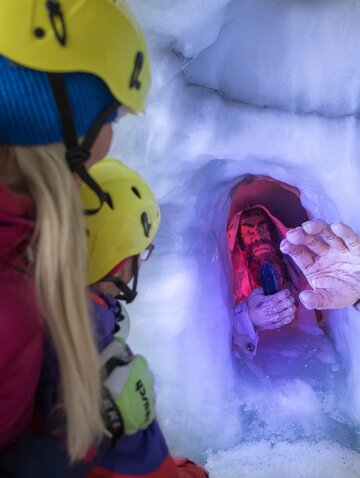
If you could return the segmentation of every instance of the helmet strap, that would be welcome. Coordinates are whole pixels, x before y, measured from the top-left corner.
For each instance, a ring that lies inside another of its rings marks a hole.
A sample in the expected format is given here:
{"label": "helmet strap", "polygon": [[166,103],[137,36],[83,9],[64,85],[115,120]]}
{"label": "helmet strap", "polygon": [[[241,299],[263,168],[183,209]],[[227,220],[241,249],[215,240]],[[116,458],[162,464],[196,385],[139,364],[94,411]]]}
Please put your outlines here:
{"label": "helmet strap", "polygon": [[139,267],[138,265],[139,257],[140,256],[136,255],[132,257],[132,262],[133,284],[131,289],[124,281],[117,277],[109,276],[105,276],[100,282],[110,282],[114,284],[120,291],[120,292],[115,298],[119,300],[124,300],[128,304],[132,302],[137,295],[137,291],[138,275]]}
{"label": "helmet strap", "polygon": [[63,74],[55,73],[48,73],[49,80],[53,93],[59,116],[65,147],[66,145],[66,159],[71,170],[77,174],[94,192],[98,196],[100,203],[98,208],[84,211],[88,215],[96,214],[101,208],[104,203],[108,204],[111,209],[113,207],[111,196],[101,188],[89,174],[86,168],[85,164],[90,155],[91,148],[95,141],[101,128],[109,117],[121,104],[116,100],[99,115],[86,135],[81,145],[79,144],[68,94],[66,87],[65,79]]}

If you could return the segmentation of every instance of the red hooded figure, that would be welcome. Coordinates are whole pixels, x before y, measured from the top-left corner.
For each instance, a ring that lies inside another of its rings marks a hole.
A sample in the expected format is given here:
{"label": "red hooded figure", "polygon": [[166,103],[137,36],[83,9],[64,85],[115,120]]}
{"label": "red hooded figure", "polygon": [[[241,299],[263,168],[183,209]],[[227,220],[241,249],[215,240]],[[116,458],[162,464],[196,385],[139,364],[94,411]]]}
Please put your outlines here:
{"label": "red hooded figure", "polygon": [[[283,256],[279,247],[281,241],[285,236],[288,229],[262,205],[256,205],[238,212],[232,217],[228,227],[228,243],[231,254],[232,268],[233,291],[235,304],[235,313],[233,333],[233,350],[236,355],[240,354],[251,359],[255,356],[259,339],[258,330],[278,328],[291,322],[292,327],[298,327],[307,332],[321,334],[321,329],[317,326],[315,313],[304,308],[298,299],[299,292],[308,286],[306,279],[290,258]],[[261,288],[260,270],[265,263],[271,264],[274,270],[278,292],[277,295],[265,297]],[[270,301],[280,304],[276,317],[280,316],[281,320],[277,322],[267,313],[273,306]],[[264,318],[263,322],[255,320],[262,314]]]}

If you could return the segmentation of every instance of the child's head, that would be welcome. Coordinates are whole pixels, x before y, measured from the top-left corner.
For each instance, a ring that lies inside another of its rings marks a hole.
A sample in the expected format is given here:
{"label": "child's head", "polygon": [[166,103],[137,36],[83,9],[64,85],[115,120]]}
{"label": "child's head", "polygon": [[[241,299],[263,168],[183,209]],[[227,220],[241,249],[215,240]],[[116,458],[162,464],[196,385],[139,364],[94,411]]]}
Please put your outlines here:
{"label": "child's head", "polygon": [[[138,272],[141,259],[146,260],[150,255],[153,249],[152,241],[158,229],[160,222],[160,212],[155,198],[149,186],[140,175],[116,159],[107,158],[99,162],[91,168],[91,174],[101,187],[107,190],[112,200],[112,209],[106,205],[95,215],[86,216],[89,255],[88,266],[88,284],[99,286],[103,283],[107,283],[106,290],[130,303],[135,297]],[[91,208],[96,200],[95,194],[83,185],[81,191],[84,208]],[[130,279],[134,279],[133,289],[126,287]]]}

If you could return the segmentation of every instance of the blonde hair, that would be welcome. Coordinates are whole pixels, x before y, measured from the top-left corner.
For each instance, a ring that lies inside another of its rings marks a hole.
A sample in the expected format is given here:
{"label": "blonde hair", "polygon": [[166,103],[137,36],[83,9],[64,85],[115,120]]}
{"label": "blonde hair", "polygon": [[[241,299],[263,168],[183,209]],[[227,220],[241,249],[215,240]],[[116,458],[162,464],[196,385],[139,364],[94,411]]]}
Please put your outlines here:
{"label": "blonde hair", "polygon": [[14,146],[8,147],[1,146],[0,154],[11,168],[13,177],[8,184],[13,183],[15,189],[23,188],[27,190],[35,200],[36,208],[36,228],[33,240],[34,272],[38,302],[49,330],[59,363],[61,379],[61,404],[64,408],[66,419],[67,447],[71,461],[83,458],[90,446],[98,441],[103,430],[100,412],[100,397],[101,389],[98,356],[91,324],[86,293],[86,240],[82,209],[78,187],[64,159],[64,149],[62,145],[23,147]]}

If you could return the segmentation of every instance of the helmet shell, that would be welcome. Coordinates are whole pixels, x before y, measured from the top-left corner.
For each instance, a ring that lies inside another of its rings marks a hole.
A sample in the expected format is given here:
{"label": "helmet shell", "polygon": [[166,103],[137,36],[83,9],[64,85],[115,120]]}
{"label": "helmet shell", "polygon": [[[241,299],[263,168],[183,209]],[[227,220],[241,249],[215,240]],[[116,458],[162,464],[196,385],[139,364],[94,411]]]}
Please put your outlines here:
{"label": "helmet shell", "polygon": [[[59,42],[52,26],[46,2],[42,0],[1,0],[0,31],[0,54],[25,67],[40,71],[60,73],[81,72],[93,74],[102,79],[117,100],[126,106],[134,113],[143,112],[150,83],[150,73],[149,56],[144,36],[133,15],[124,0],[52,0],[60,6],[66,28],[66,41],[64,45]],[[130,85],[135,69],[139,88]],[[139,52],[143,60],[140,68],[135,67]]]}
{"label": "helmet shell", "polygon": [[[141,176],[118,160],[110,158],[105,158],[94,165],[90,170],[90,174],[101,187],[110,194],[113,205],[113,210],[106,203],[96,214],[86,216],[86,222],[88,237],[88,284],[94,284],[105,276],[118,264],[125,258],[139,254],[148,247],[155,235],[160,225],[160,211],[155,198],[149,186]],[[81,186],[81,195],[83,203],[85,209],[94,209],[98,204],[98,198],[92,190],[85,185]],[[144,213],[147,224],[143,224]]]}

